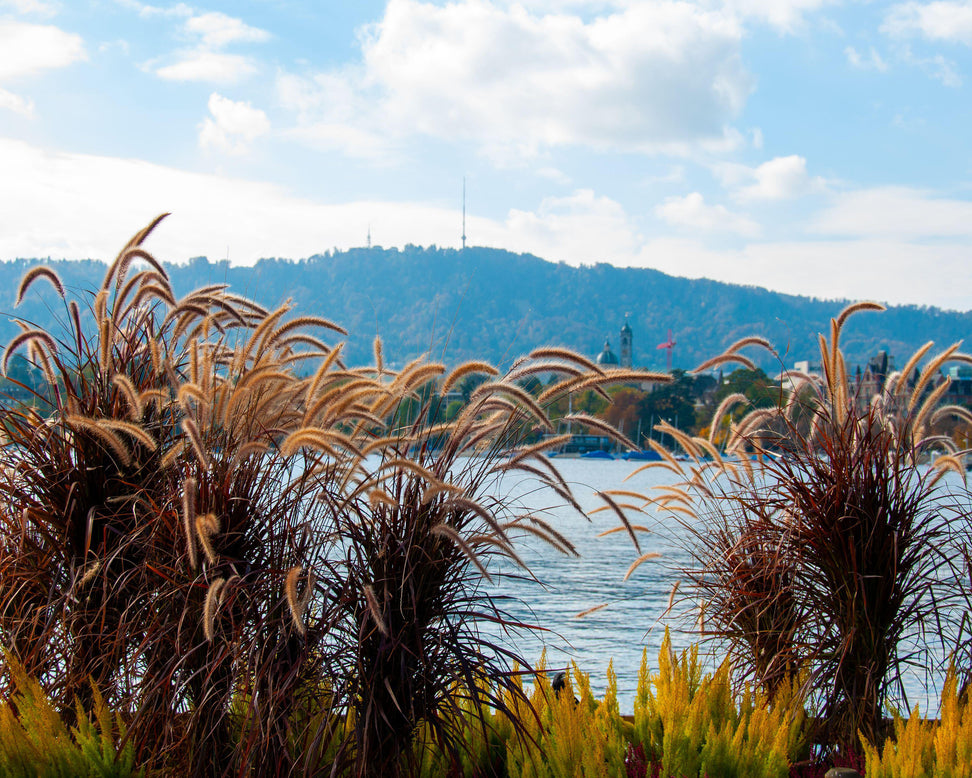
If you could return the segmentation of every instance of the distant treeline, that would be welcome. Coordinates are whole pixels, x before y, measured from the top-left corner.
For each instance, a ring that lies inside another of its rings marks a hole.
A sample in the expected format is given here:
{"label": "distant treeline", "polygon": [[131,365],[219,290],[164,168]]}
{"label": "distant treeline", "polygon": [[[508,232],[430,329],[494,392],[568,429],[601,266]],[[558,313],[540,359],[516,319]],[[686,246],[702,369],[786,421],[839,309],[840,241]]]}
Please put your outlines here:
{"label": "distant treeline", "polygon": [[[235,267],[226,262],[196,258],[183,265],[167,265],[178,295],[211,283],[228,283],[232,290],[273,307],[291,298],[298,313],[322,315],[348,329],[345,357],[350,365],[370,362],[375,334],[382,336],[388,361],[398,365],[423,353],[451,364],[475,357],[503,365],[537,345],[563,345],[595,357],[608,337],[618,353],[618,332],[627,313],[634,335],[634,365],[664,370],[666,353],[656,348],[671,328],[675,339],[674,366],[689,369],[744,335],[763,335],[776,346],[786,367],[819,353],[815,336],[829,331],[829,321],[847,302],[781,294],[755,287],[673,277],[652,269],[617,268],[605,263],[577,268],[503,250],[486,248],[448,249],[407,245],[404,249],[364,248],[329,252],[302,260],[262,259],[254,267]],[[917,306],[897,306],[884,313],[856,316],[841,341],[850,365],[863,364],[881,348],[902,359],[930,339],[943,346],[972,334],[972,313]],[[49,262],[70,289],[97,289],[107,268],[103,262],[88,260]],[[43,260],[18,260],[0,263],[0,313],[12,313],[17,285],[26,268]],[[52,331],[66,313],[50,306],[50,297],[31,292],[17,313]],[[0,334],[4,343],[18,332],[4,316]],[[763,358],[760,365],[772,374],[781,367]]]}

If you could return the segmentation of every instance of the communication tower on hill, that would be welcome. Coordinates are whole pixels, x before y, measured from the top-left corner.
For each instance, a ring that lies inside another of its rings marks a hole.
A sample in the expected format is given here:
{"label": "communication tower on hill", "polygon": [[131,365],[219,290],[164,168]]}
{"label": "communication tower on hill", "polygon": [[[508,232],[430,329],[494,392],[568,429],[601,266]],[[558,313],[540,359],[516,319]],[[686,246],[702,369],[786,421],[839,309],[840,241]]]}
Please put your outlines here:
{"label": "communication tower on hill", "polygon": [[462,234],[461,236],[462,246],[463,251],[466,246],[466,180],[464,175],[463,179],[462,198]]}

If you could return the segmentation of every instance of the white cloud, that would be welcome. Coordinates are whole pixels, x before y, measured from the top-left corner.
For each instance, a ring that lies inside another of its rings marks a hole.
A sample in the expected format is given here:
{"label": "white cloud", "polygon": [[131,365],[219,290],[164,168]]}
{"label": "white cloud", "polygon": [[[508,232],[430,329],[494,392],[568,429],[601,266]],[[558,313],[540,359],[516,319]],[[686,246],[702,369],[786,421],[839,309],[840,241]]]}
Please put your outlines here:
{"label": "white cloud", "polygon": [[722,205],[707,205],[701,193],[694,192],[682,197],[670,197],[655,209],[656,215],[668,224],[679,227],[701,230],[707,232],[729,232],[746,236],[757,236],[760,231],[759,225],[750,219],[730,211]]}
{"label": "white cloud", "polygon": [[34,107],[33,102],[9,91],[0,88],[0,109],[4,109],[9,110],[27,117],[32,117],[34,113]]}
{"label": "white cloud", "polygon": [[321,121],[311,125],[292,128],[283,132],[282,136],[293,138],[313,148],[324,151],[338,150],[351,157],[370,160],[384,164],[394,164],[395,160],[392,153],[393,145],[390,140],[379,132],[336,121],[326,122]]}
{"label": "white cloud", "polygon": [[972,308],[972,263],[968,263],[968,243],[960,242],[931,246],[886,239],[800,241],[752,243],[738,250],[720,250],[709,248],[698,241],[663,238],[646,243],[634,264],[652,267],[673,275],[714,278],[732,283],[760,286],[791,294],[811,296],[828,299],[877,300],[898,304],[930,304],[964,311]]}
{"label": "white cloud", "polygon": [[725,188],[729,189],[735,199],[746,201],[757,200],[781,200],[790,199],[807,194],[825,191],[827,182],[821,177],[808,176],[805,158],[797,154],[774,158],[753,168],[739,163],[723,162],[712,165],[712,172]]}
{"label": "white cloud", "polygon": [[712,171],[715,176],[725,188],[729,189],[738,188],[747,183],[752,182],[754,175],[754,168],[737,162],[717,162],[712,165]]}
{"label": "white cloud", "polygon": [[254,73],[258,70],[250,58],[236,54],[199,50],[201,51],[181,52],[174,64],[158,67],[155,71],[156,75],[166,80],[183,81],[197,81],[220,84],[233,84]]}
{"label": "white cloud", "polygon": [[396,141],[389,135],[395,131],[391,124],[380,121],[381,108],[371,104],[363,91],[354,87],[360,76],[347,72],[332,74],[322,73],[309,78],[282,73],[277,78],[277,93],[281,106],[296,113],[296,126],[282,133],[314,148],[326,151],[338,150],[352,157],[390,162]]}
{"label": "white cloud", "polygon": [[[972,47],[972,0],[940,0],[929,3],[907,2],[894,5],[888,12],[880,30],[894,39],[920,38],[931,42],[960,43]],[[900,55],[903,61],[920,68],[946,86],[959,88],[962,84],[962,78],[955,63],[941,54],[923,55],[915,54],[907,42],[900,47]]]}
{"label": "white cloud", "polygon": [[743,140],[729,125],[742,109],[753,85],[740,60],[742,28],[731,14],[672,0],[633,4],[588,18],[562,11],[536,15],[520,4],[496,5],[480,0],[462,0],[442,6],[419,0],[390,0],[381,21],[365,30],[361,67],[304,77],[285,75],[278,82],[284,104],[299,96],[298,125],[310,136],[313,124],[353,126],[351,137],[415,133],[474,143],[500,159],[529,156],[544,148],[583,145],[601,149],[682,152],[704,144],[737,144]]}
{"label": "white cloud", "polygon": [[777,157],[762,164],[752,170],[753,183],[740,189],[735,195],[741,199],[748,200],[780,200],[794,198],[813,191],[821,191],[824,187],[824,180],[818,177],[811,178],[807,173],[805,158],[797,155],[791,155],[783,157]]}
{"label": "white cloud", "polygon": [[549,166],[538,168],[536,174],[541,177],[561,185],[568,185],[572,182],[570,176],[558,168]]}
{"label": "white cloud", "polygon": [[610,198],[595,195],[592,190],[579,190],[569,196],[544,198],[536,211],[511,210],[504,224],[480,225],[486,232],[480,234],[487,243],[517,251],[530,252],[542,257],[575,265],[599,262],[614,262],[617,257],[629,256],[637,251],[638,239],[633,225],[621,205]]}
{"label": "white cloud", "polygon": [[80,36],[66,32],[54,26],[0,20],[0,80],[5,81],[11,78],[30,75],[46,69],[61,68],[86,58],[83,42]]}
{"label": "white cloud", "polygon": [[[962,310],[972,309],[972,263],[968,262],[968,239],[958,233],[958,225],[972,223],[967,214],[955,213],[956,239],[930,244],[915,242],[907,235],[856,235],[835,239],[799,241],[751,241],[737,250],[713,247],[709,238],[660,237],[644,240],[619,203],[580,191],[570,198],[546,202],[534,213],[513,212],[504,224],[481,220],[476,226],[474,243],[485,242],[576,264],[606,261],[618,266],[651,267],[676,276],[707,277],[732,283],[754,285],[789,293],[823,298],[876,299],[898,304],[931,304]],[[579,249],[573,242],[585,242],[588,249]]]}
{"label": "white cloud", "polygon": [[42,0],[0,0],[0,8],[8,8],[19,14],[49,17],[55,15],[58,9],[58,4],[53,2],[45,2]]}
{"label": "white cloud", "polygon": [[[305,257],[332,247],[363,246],[369,223],[375,240],[385,246],[415,244],[458,245],[461,228],[456,209],[419,203],[368,201],[326,205],[289,195],[281,188],[263,183],[185,172],[136,160],[47,152],[22,142],[0,139],[0,169],[19,182],[18,187],[0,188],[0,208],[7,226],[0,234],[0,259],[42,256],[77,258],[111,258],[131,234],[160,212],[173,211],[173,216],[153,235],[149,249],[164,261],[183,261],[195,255],[224,256],[228,244],[233,263],[250,264],[266,256]],[[568,197],[544,199],[535,211],[512,210],[504,220],[489,219],[468,213],[466,230],[471,244],[500,246],[574,264],[623,260],[637,255],[640,239],[622,207],[612,200],[581,189]],[[129,184],[134,179],[144,184],[134,189]]]}
{"label": "white cloud", "polygon": [[[365,201],[326,205],[295,197],[269,184],[185,172],[135,160],[47,152],[22,142],[0,139],[0,168],[17,187],[0,187],[0,209],[6,227],[0,234],[0,259],[40,256],[111,259],[128,237],[161,211],[174,213],[150,239],[148,248],[164,261],[182,261],[197,255],[224,257],[228,245],[234,264],[250,264],[264,256],[304,257],[334,247],[363,246],[369,223],[376,241],[385,245],[425,244],[458,245],[461,226],[455,209],[416,203]],[[568,197],[544,200],[535,211],[514,210],[504,220],[468,215],[469,244],[501,246],[575,264],[607,261],[620,266],[647,266],[677,275],[702,276],[800,294],[940,305],[965,310],[972,308],[972,263],[968,263],[970,204],[931,198],[923,192],[898,193],[897,201],[927,202],[929,212],[921,213],[914,221],[933,215],[938,206],[947,205],[948,223],[884,234],[882,224],[863,219],[863,228],[852,229],[864,212],[858,207],[844,223],[829,226],[835,237],[817,241],[753,242],[738,249],[721,250],[693,239],[661,237],[645,241],[624,209],[611,199],[582,190]],[[911,238],[931,232],[944,237],[923,244]],[[870,210],[888,207],[888,198],[872,201]],[[836,201],[833,207],[838,214],[849,203]],[[901,215],[896,211],[886,218],[891,223]]]}
{"label": "white cloud", "polygon": [[265,42],[272,37],[267,31],[248,25],[240,19],[220,12],[199,13],[183,3],[165,9],[140,3],[135,0],[124,0],[123,4],[136,10],[144,17],[166,17],[182,19],[181,34],[196,44],[178,50],[163,59],[146,63],[143,67],[166,80],[203,82],[221,84],[233,84],[256,73],[259,69],[253,57],[224,51],[227,47],[236,44]]}
{"label": "white cloud", "polygon": [[941,81],[945,86],[957,88],[962,86],[963,80],[956,68],[955,64],[940,55],[936,55],[923,63],[930,71],[934,77]]}
{"label": "white cloud", "polygon": [[881,72],[886,72],[888,68],[887,62],[883,59],[872,45],[866,55],[859,52],[852,46],[845,47],[845,55],[849,63],[854,67],[865,70],[875,70]]}
{"label": "white cloud", "polygon": [[212,116],[206,118],[200,126],[199,143],[204,148],[212,148],[232,154],[242,154],[248,151],[251,143],[257,138],[268,133],[270,129],[270,123],[266,115],[262,110],[255,108],[248,102],[234,101],[212,92],[207,105]]}
{"label": "white cloud", "polygon": [[942,82],[946,86],[956,88],[962,86],[962,79],[956,68],[956,64],[939,54],[928,57],[922,57],[914,55],[909,48],[905,48],[903,54],[905,61],[919,67],[932,77]]}
{"label": "white cloud", "polygon": [[834,5],[839,0],[724,0],[725,7],[742,16],[760,21],[769,25],[782,32],[792,33],[804,26],[806,14],[814,12],[828,5]]}
{"label": "white cloud", "polygon": [[879,187],[843,193],[836,196],[829,207],[814,220],[812,227],[814,231],[821,234],[886,240],[892,238],[907,241],[950,238],[972,239],[972,201],[951,199],[936,196],[931,192],[903,187]]}
{"label": "white cloud", "polygon": [[[805,26],[808,16],[825,7],[840,4],[841,0],[693,0],[694,4],[709,10],[717,10],[745,21],[753,21],[770,26],[783,33],[795,33]],[[568,8],[589,14],[595,14],[630,7],[644,0],[497,0],[502,4],[509,6],[519,5],[535,12],[557,12]]]}
{"label": "white cloud", "polygon": [[128,56],[130,52],[130,46],[127,40],[121,39],[115,39],[117,40],[102,42],[98,47],[99,53],[108,54],[116,51],[120,52],[123,56]]}
{"label": "white cloud", "polygon": [[648,176],[640,180],[641,185],[672,184],[683,184],[686,179],[686,171],[684,166],[680,165],[672,165],[667,172]]}
{"label": "white cloud", "polygon": [[895,114],[891,121],[891,125],[907,132],[915,132],[923,130],[928,124],[926,119],[922,116],[913,115],[910,110],[906,109],[905,111]]}
{"label": "white cloud", "polygon": [[[0,19],[0,84],[36,74],[42,71],[65,67],[86,58],[83,42],[79,35],[66,32],[54,26],[32,24]],[[34,115],[34,105],[30,99],[0,87],[0,110],[8,110],[29,117]]]}
{"label": "white cloud", "polygon": [[599,13],[625,7],[631,4],[631,0],[496,0],[496,4],[508,6],[518,5],[535,13],[548,13],[568,9],[591,13]]}
{"label": "white cloud", "polygon": [[[153,235],[149,248],[163,261],[184,261],[193,256],[223,257],[229,244],[231,259],[238,264],[250,264],[266,256],[305,257],[332,247],[363,246],[369,221],[377,238],[389,245],[423,242],[444,245],[458,242],[459,231],[455,210],[410,203],[364,202],[324,205],[289,195],[281,187],[257,182],[187,172],[137,160],[48,152],[21,142],[0,138],[0,168],[17,186],[0,188],[0,213],[4,213],[4,229],[0,234],[0,259],[40,256],[111,259],[129,236],[160,212],[173,211],[172,217]],[[470,218],[469,234],[482,234],[476,218]]]}
{"label": "white cloud", "polygon": [[200,36],[203,47],[210,48],[222,48],[232,43],[245,42],[264,42],[270,39],[271,35],[267,31],[247,25],[241,20],[219,12],[210,12],[191,16],[185,22],[184,29],[188,34]]}
{"label": "white cloud", "polygon": [[897,37],[921,36],[929,40],[935,40],[972,45],[972,3],[968,0],[940,0],[928,3],[910,2],[896,4],[889,10],[881,29],[888,34]]}
{"label": "white cloud", "polygon": [[136,0],[114,0],[118,5],[135,11],[144,18],[165,17],[186,18],[191,16],[196,12],[188,5],[181,2],[175,5],[167,7],[156,6]]}

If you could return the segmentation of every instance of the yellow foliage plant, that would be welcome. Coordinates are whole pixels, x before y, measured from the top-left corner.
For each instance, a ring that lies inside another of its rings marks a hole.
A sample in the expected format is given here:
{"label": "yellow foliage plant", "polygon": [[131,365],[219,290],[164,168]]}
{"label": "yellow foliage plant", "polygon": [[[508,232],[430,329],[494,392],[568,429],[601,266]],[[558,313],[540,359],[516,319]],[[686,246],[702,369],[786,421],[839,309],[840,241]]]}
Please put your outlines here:
{"label": "yellow foliage plant", "polygon": [[512,730],[507,733],[506,769],[510,778],[614,778],[625,773],[624,758],[626,745],[625,724],[619,712],[617,697],[617,681],[612,666],[608,670],[608,686],[603,699],[598,701],[591,691],[589,677],[573,665],[563,688],[554,692],[546,673],[539,673],[529,702],[534,710],[520,719],[528,725],[528,730],[522,737],[513,737]]}
{"label": "yellow foliage plant", "polygon": [[96,686],[92,684],[93,709],[91,718],[78,701],[75,707],[76,727],[68,726],[35,679],[29,678],[17,660],[4,651],[4,658],[17,690],[13,698],[0,704],[0,776],[10,778],[125,778],[143,774],[135,768],[132,744],[125,737],[125,727],[119,715],[112,716]]}
{"label": "yellow foliage plant", "polygon": [[[456,717],[447,728],[466,745],[458,759],[436,742],[430,729],[422,726],[413,743],[418,778],[445,778],[449,776],[506,775],[512,778],[615,778],[626,774],[625,756],[630,745],[640,745],[648,762],[659,767],[661,776],[740,778],[784,778],[803,747],[804,714],[793,687],[779,687],[771,705],[767,696],[746,686],[739,694],[732,689],[728,662],[711,674],[704,674],[696,646],[676,655],[667,631],[659,655],[659,671],[650,673],[646,653],[642,658],[633,724],[619,714],[616,676],[609,666],[607,691],[599,701],[593,694],[588,677],[573,664],[561,690],[554,691],[544,658],[538,664],[532,691],[519,694],[499,690],[512,716],[489,709],[481,719],[472,705],[458,705]],[[960,732],[951,740],[953,752],[963,749]],[[474,696],[457,688],[455,692],[459,700]],[[517,675],[517,688],[523,693],[522,676]]]}
{"label": "yellow foliage plant", "polygon": [[[426,722],[422,722],[413,742],[415,778],[446,778],[450,776],[479,776],[495,774],[504,761],[504,737],[509,735],[507,722],[501,722],[501,716],[485,706],[476,706],[473,701],[477,697],[458,684],[452,690],[457,703],[455,710],[447,713],[451,720],[439,731],[446,731],[463,744],[461,748],[446,749],[436,742],[433,730]],[[479,699],[488,696],[488,680],[479,677]]]}
{"label": "yellow foliage plant", "polygon": [[648,670],[647,651],[643,656],[634,708],[633,742],[641,745],[649,761],[660,764],[663,776],[704,776],[785,778],[789,773],[789,765],[800,749],[804,716],[792,691],[780,691],[772,706],[766,696],[747,687],[737,696],[732,689],[729,664],[725,662],[711,675],[703,675],[696,646],[676,656],[667,629],[659,655],[659,671],[653,675]]}
{"label": "yellow foliage plant", "polygon": [[957,694],[957,682],[955,672],[950,670],[943,688],[939,725],[921,717],[917,705],[906,721],[895,711],[893,738],[889,738],[881,749],[862,738],[866,761],[867,778],[972,778],[972,705]]}

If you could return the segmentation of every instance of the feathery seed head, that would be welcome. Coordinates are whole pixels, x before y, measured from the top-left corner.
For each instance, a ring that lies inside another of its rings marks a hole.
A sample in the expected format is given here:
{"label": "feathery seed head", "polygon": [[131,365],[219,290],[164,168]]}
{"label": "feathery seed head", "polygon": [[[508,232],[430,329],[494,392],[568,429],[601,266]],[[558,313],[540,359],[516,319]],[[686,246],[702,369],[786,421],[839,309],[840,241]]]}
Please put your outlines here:
{"label": "feathery seed head", "polygon": [[205,600],[202,619],[204,634],[208,642],[212,642],[214,638],[214,629],[215,615],[219,602],[219,598],[220,592],[226,582],[224,578],[221,577],[214,580],[209,586]]}
{"label": "feathery seed head", "polygon": [[211,565],[215,564],[216,558],[212,542],[212,538],[216,536],[220,531],[220,521],[214,514],[210,513],[197,517],[195,523],[196,533],[203,549],[208,562]]}
{"label": "feathery seed head", "polygon": [[182,503],[182,511],[183,525],[191,569],[195,570],[198,565],[197,555],[195,545],[195,535],[194,531],[195,523],[195,506],[196,492],[198,484],[195,478],[186,478],[183,484]]}

